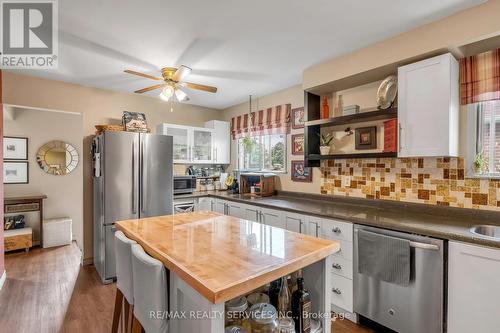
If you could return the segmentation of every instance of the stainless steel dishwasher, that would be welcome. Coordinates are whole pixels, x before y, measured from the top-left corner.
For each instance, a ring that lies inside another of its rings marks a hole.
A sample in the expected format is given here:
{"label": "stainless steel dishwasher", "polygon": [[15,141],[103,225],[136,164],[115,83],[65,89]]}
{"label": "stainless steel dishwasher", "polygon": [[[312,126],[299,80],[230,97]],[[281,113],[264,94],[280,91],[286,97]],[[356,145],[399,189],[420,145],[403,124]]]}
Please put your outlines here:
{"label": "stainless steel dishwasher", "polygon": [[[354,225],[354,232],[354,312],[400,333],[443,333],[444,291],[444,241],[439,239],[359,225]],[[387,236],[408,240],[410,244],[410,281],[407,287],[382,281],[358,272],[358,233],[360,229]]]}

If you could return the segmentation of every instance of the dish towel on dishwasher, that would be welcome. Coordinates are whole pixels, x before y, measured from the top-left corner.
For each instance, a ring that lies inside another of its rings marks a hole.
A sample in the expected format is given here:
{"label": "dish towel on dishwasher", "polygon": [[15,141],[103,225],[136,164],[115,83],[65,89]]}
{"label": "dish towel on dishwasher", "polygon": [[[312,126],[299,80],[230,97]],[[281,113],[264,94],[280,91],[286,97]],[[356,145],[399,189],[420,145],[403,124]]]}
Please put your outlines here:
{"label": "dish towel on dishwasher", "polygon": [[379,234],[364,230],[358,229],[358,272],[371,277],[384,281],[408,287],[410,279],[410,242],[407,240]]}

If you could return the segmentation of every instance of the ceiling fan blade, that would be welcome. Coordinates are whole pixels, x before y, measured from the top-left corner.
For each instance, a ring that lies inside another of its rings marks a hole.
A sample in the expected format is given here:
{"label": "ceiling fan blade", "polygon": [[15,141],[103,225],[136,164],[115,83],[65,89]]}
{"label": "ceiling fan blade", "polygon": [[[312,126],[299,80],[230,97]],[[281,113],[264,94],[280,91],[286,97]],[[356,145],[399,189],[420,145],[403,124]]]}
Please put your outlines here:
{"label": "ceiling fan blade", "polygon": [[183,82],[181,85],[188,88],[192,89],[205,91],[208,92],[215,93],[217,92],[217,88],[216,87],[199,84],[187,82]]}
{"label": "ceiling fan blade", "polygon": [[155,80],[159,80],[163,81],[163,78],[153,76],[148,74],[142,73],[136,71],[128,70],[124,70],[124,72],[130,74],[140,76],[142,77],[151,79]]}
{"label": "ceiling fan blade", "polygon": [[139,94],[142,93],[153,90],[158,89],[166,85],[164,84],[159,84],[155,85],[138,90],[134,91],[134,92]]}
{"label": "ceiling fan blade", "polygon": [[182,81],[191,73],[192,69],[186,66],[182,65],[181,65],[172,76],[172,80],[177,81],[175,82],[180,82]]}

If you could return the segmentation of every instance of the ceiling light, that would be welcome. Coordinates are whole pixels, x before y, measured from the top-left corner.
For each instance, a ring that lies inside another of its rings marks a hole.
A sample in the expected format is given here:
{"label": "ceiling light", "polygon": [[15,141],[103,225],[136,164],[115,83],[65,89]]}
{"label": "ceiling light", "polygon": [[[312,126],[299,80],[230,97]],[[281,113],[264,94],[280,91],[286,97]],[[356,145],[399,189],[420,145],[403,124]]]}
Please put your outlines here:
{"label": "ceiling light", "polygon": [[174,93],[174,89],[172,86],[168,85],[162,90],[162,91],[159,96],[160,96],[161,99],[165,101],[169,101],[173,95]]}
{"label": "ceiling light", "polygon": [[187,101],[188,99],[187,94],[183,91],[179,89],[176,89],[175,91],[175,95],[178,101],[180,102]]}

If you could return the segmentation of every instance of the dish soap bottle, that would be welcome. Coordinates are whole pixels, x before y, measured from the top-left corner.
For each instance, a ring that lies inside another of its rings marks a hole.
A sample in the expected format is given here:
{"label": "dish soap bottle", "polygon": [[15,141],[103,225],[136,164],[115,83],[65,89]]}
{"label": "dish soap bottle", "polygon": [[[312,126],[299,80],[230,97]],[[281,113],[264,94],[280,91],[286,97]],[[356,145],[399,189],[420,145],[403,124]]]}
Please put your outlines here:
{"label": "dish soap bottle", "polygon": [[308,291],[304,290],[304,278],[297,278],[297,290],[293,292],[292,299],[292,317],[295,323],[296,333],[301,333],[310,332],[310,328],[311,324],[310,320],[311,304],[311,300],[310,295]]}

